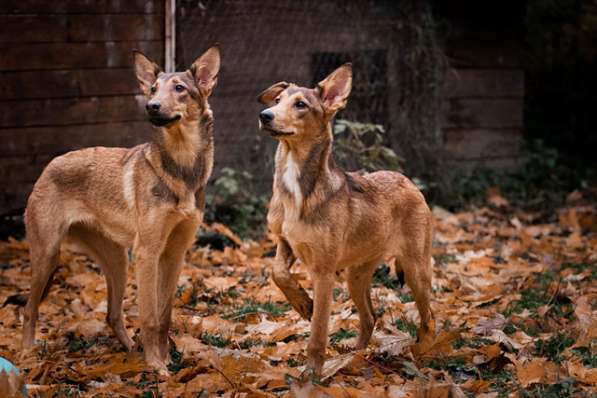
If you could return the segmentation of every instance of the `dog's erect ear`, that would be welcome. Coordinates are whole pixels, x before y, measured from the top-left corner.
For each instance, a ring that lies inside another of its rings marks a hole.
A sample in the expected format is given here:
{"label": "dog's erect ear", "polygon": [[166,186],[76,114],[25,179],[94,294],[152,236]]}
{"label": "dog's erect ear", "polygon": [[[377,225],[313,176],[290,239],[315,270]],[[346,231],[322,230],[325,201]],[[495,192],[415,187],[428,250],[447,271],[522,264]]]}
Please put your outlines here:
{"label": "dog's erect ear", "polygon": [[258,101],[263,104],[267,106],[272,106],[275,100],[281,92],[290,86],[290,84],[286,82],[278,82],[265,90],[257,97]]}
{"label": "dog's erect ear", "polygon": [[194,61],[190,69],[191,73],[192,73],[198,88],[204,96],[209,96],[216,84],[220,67],[220,51],[218,45],[214,45],[207,50],[199,57]]}
{"label": "dog's erect ear", "polygon": [[318,83],[318,86],[323,107],[326,113],[334,113],[345,107],[347,103],[348,97],[351,91],[352,83],[352,66],[350,63],[346,63],[338,68],[322,81]]}
{"label": "dog's erect ear", "polygon": [[159,66],[148,58],[145,55],[138,51],[134,51],[134,65],[135,73],[141,89],[147,96],[150,92],[150,88],[155,82],[159,73],[161,71]]}

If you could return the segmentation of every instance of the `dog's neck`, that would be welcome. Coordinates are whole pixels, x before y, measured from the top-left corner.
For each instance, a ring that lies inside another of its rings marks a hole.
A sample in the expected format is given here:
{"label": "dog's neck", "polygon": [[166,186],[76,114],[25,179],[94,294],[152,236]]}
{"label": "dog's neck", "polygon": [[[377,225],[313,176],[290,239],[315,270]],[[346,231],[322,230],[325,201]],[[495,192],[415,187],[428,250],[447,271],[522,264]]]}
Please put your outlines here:
{"label": "dog's neck", "polygon": [[186,187],[192,191],[196,190],[203,181],[211,172],[213,153],[213,117],[210,109],[206,108],[197,119],[182,121],[168,128],[162,127],[151,145],[153,147],[150,161],[159,176],[173,178],[182,182]]}
{"label": "dog's neck", "polygon": [[213,144],[213,118],[211,109],[207,108],[200,116],[196,118],[182,120],[174,125],[169,127],[161,127],[159,133],[154,141],[161,153],[166,155],[180,167],[185,168],[193,167],[205,147]]}
{"label": "dog's neck", "polygon": [[316,190],[324,195],[334,192],[342,185],[344,174],[338,169],[333,161],[332,152],[332,145],[333,141],[331,129],[331,124],[328,124],[322,134],[316,134],[317,138],[309,141],[302,140],[295,143],[290,140],[280,141],[276,162],[276,171],[278,188],[290,195],[297,207],[302,208],[304,204]]}

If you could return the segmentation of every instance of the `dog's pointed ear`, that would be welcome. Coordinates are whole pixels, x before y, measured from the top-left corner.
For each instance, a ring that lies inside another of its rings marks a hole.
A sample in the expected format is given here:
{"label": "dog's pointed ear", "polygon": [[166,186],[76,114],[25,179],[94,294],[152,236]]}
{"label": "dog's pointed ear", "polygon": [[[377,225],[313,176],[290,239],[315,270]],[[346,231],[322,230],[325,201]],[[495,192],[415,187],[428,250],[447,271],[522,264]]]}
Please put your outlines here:
{"label": "dog's pointed ear", "polygon": [[350,94],[352,85],[352,67],[351,63],[346,63],[338,68],[318,84],[318,86],[323,107],[326,113],[333,114],[342,109],[346,106],[349,94]]}
{"label": "dog's pointed ear", "polygon": [[279,82],[266,89],[261,93],[259,95],[257,99],[261,103],[267,106],[272,106],[279,94],[290,86],[290,84],[286,82]]}
{"label": "dog's pointed ear", "polygon": [[155,82],[158,76],[161,71],[160,67],[154,62],[152,61],[142,53],[137,50],[133,51],[134,57],[134,65],[135,73],[141,89],[144,94],[147,95],[150,93],[150,88]]}
{"label": "dog's pointed ear", "polygon": [[207,50],[192,63],[190,70],[195,80],[197,86],[201,93],[206,97],[210,95],[217,82],[221,62],[220,59],[220,50],[218,45],[214,45]]}

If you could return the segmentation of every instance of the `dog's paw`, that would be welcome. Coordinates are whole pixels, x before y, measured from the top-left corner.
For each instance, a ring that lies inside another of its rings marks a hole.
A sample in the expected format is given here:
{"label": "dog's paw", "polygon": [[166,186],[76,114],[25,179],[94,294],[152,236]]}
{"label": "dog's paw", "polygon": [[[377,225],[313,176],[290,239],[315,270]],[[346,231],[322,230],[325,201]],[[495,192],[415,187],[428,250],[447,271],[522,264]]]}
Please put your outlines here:
{"label": "dog's paw", "polygon": [[165,362],[164,362],[156,360],[152,361],[148,361],[148,365],[155,371],[157,372],[160,377],[164,377],[166,378],[170,376],[170,372],[169,372]]}

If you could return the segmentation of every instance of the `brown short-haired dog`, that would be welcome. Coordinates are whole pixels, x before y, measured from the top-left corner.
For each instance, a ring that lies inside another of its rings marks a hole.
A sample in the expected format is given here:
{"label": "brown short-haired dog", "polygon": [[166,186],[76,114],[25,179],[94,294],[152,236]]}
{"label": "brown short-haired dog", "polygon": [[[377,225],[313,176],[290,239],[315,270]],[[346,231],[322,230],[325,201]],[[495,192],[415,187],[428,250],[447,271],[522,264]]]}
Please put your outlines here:
{"label": "brown short-haired dog", "polygon": [[48,289],[53,274],[57,267],[61,242],[66,238],[75,243],[96,260],[106,276],[108,295],[108,310],[107,321],[122,344],[129,350],[133,344],[124,327],[122,316],[122,303],[127,277],[127,248],[132,247],[135,257],[141,339],[147,364],[163,373],[167,373],[168,337],[174,293],[186,251],[195,240],[196,231],[203,217],[205,188],[213,166],[213,117],[207,100],[216,83],[220,64],[219,48],[213,46],[197,59],[188,71],[163,74],[158,66],[140,53],[135,53],[135,71],[142,90],[148,98],[146,108],[151,123],[159,128],[153,141],[130,149],[97,147],[71,152],[56,158],[47,166],[36,183],[28,201],[25,218],[31,257],[32,277],[31,291],[25,311],[23,334],[23,347],[33,345],[39,305]]}
{"label": "brown short-haired dog", "polygon": [[[419,336],[432,334],[432,313],[430,308],[432,215],[422,194],[409,179],[397,172],[381,171],[365,175],[344,172],[335,165],[332,158],[332,135],[331,122],[336,113],[346,105],[352,82],[352,66],[346,63],[312,89],[300,87],[284,82],[277,83],[260,94],[259,101],[269,107],[260,113],[260,127],[280,142],[276,151],[273,193],[268,215],[269,228],[278,238],[276,260],[273,274],[274,280],[292,305],[304,318],[311,319],[311,334],[308,346],[308,364],[317,374],[321,374],[328,337],[328,324],[336,272],[346,268],[349,291],[360,316],[360,332],[356,348],[365,348],[372,334],[375,321],[370,295],[371,278],[376,267],[384,261],[395,259],[403,270],[408,284],[413,292],[421,320]],[[313,282],[314,296],[313,301],[293,277],[289,269],[297,257],[308,266]]]}

